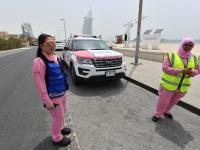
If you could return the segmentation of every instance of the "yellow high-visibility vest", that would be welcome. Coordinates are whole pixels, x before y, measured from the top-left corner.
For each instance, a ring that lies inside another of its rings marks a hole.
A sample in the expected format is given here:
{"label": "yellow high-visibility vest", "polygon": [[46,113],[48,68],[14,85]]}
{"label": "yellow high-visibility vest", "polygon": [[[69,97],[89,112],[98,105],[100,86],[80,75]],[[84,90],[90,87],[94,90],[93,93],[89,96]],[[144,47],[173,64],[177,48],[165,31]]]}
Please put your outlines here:
{"label": "yellow high-visibility vest", "polygon": [[[170,91],[174,91],[178,89],[179,87],[180,91],[181,92],[187,92],[191,84],[191,77],[188,75],[181,73],[177,75],[172,75],[168,74],[165,72],[163,72],[161,81],[160,82],[161,85],[166,89]],[[189,58],[188,59],[188,63],[186,67],[183,62],[183,61],[180,57],[177,52],[173,53],[168,53],[167,55],[169,59],[170,65],[172,67],[177,69],[181,69],[188,68],[195,69],[198,65],[199,60],[198,56],[196,56],[194,55]]]}

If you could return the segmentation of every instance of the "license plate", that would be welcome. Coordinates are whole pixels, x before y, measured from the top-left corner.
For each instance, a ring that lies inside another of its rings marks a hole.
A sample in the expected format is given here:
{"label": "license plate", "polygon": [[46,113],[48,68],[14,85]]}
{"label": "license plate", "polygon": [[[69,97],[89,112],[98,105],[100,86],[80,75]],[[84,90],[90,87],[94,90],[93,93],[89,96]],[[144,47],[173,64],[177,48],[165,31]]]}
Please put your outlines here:
{"label": "license plate", "polygon": [[106,77],[110,77],[115,76],[115,71],[109,70],[111,71],[106,71]]}

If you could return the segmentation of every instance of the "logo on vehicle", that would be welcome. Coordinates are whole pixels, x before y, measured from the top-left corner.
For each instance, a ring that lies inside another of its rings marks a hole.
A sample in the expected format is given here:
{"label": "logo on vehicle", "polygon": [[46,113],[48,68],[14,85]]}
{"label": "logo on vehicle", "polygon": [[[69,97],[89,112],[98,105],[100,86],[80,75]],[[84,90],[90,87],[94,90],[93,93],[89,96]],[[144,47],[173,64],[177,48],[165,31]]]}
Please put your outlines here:
{"label": "logo on vehicle", "polygon": [[108,65],[112,64],[112,62],[108,60],[106,62],[107,66]]}

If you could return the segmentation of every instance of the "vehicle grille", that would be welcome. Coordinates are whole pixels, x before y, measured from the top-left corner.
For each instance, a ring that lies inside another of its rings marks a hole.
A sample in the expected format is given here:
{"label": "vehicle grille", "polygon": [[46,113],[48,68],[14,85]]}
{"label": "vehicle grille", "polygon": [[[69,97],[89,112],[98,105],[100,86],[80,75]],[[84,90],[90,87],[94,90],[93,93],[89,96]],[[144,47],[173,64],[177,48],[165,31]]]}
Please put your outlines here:
{"label": "vehicle grille", "polygon": [[122,64],[122,58],[117,58],[113,59],[104,59],[98,60],[100,59],[92,60],[92,61],[95,67],[98,68],[114,67],[115,67],[123,65]]}

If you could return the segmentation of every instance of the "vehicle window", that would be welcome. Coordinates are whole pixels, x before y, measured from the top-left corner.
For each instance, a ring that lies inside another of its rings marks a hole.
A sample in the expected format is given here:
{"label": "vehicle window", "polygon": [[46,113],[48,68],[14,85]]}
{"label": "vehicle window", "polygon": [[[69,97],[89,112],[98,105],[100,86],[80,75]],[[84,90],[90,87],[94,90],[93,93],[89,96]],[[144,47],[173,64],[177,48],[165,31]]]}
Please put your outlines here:
{"label": "vehicle window", "polygon": [[74,40],[74,45],[73,43],[74,47],[74,50],[89,50],[87,49],[94,50],[100,50],[109,49],[109,48],[105,42],[101,40]]}

